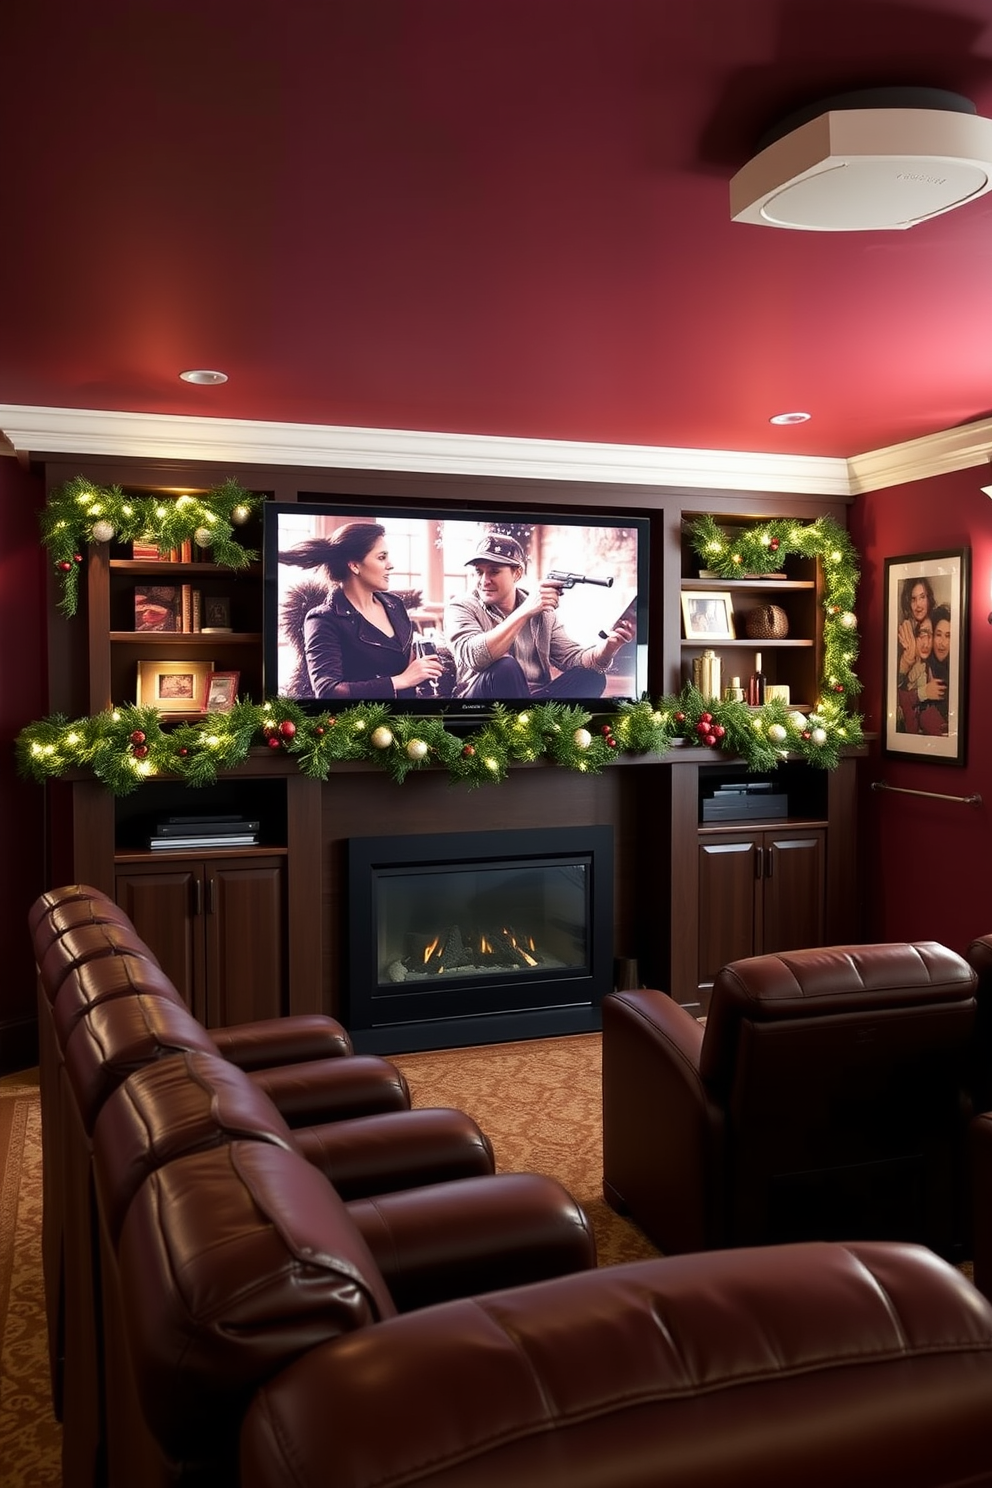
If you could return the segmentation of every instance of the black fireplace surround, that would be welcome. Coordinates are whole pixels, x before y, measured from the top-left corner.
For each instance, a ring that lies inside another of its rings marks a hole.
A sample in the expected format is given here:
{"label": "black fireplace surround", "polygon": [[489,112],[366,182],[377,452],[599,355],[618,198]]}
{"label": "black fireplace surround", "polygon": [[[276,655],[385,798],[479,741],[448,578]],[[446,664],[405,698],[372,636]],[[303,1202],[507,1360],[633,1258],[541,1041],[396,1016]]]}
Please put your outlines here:
{"label": "black fireplace surround", "polygon": [[601,998],[611,989],[613,966],[613,830],[605,826],[572,827],[353,838],[348,841],[348,1026],[357,1052],[385,1054],[471,1045],[599,1030]]}

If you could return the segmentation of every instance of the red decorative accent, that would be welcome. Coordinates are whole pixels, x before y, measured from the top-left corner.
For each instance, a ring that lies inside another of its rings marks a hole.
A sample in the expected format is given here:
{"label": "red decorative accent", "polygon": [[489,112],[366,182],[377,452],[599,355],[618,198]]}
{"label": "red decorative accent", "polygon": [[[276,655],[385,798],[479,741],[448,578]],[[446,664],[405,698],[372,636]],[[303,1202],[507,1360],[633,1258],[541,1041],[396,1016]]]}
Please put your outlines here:
{"label": "red decorative accent", "polygon": [[711,731],[716,738],[721,739],[725,736],[726,730],[721,724],[714,724]]}
{"label": "red decorative accent", "polygon": [[273,749],[279,749],[281,746],[281,739],[273,734],[267,740],[268,746]]}
{"label": "red decorative accent", "polygon": [[318,736],[322,736],[325,730],[322,726],[318,725],[314,727],[314,733]]}
{"label": "red decorative accent", "polygon": [[146,734],[142,730],[136,729],[130,735],[130,739],[133,744],[143,744],[146,740]]}
{"label": "red decorative accent", "polygon": [[700,714],[700,722],[709,724],[712,720],[712,714],[709,712],[704,712]]}
{"label": "red decorative accent", "polygon": [[708,733],[703,736],[702,743],[708,747],[713,747],[717,742],[716,736],[712,733]]}
{"label": "red decorative accent", "polygon": [[470,744],[466,744],[461,751],[463,756],[468,757],[474,756],[475,752],[475,748]]}
{"label": "red decorative accent", "polygon": [[296,732],[296,724],[290,720],[284,720],[278,725],[280,734],[285,738],[292,738]]}
{"label": "red decorative accent", "polygon": [[770,550],[774,552],[777,551],[780,545],[780,540],[776,537],[772,537],[769,544]]}
{"label": "red decorative accent", "polygon": [[189,750],[184,746],[179,748],[177,752],[179,756],[184,758],[188,756]]}
{"label": "red decorative accent", "polygon": [[83,558],[81,554],[77,553],[73,555],[73,560],[76,564],[80,564],[83,562]]}
{"label": "red decorative accent", "polygon": [[683,712],[676,712],[674,716],[675,721],[679,723],[685,722],[686,716]]}
{"label": "red decorative accent", "polygon": [[147,745],[138,743],[134,746],[133,753],[136,758],[141,759],[147,757],[149,750]]}
{"label": "red decorative accent", "polygon": [[71,563],[64,560],[59,562],[57,566],[60,571],[67,572],[71,570]]}
{"label": "red decorative accent", "polygon": [[838,683],[834,685],[833,690],[837,693],[843,693],[845,689],[842,683]]}

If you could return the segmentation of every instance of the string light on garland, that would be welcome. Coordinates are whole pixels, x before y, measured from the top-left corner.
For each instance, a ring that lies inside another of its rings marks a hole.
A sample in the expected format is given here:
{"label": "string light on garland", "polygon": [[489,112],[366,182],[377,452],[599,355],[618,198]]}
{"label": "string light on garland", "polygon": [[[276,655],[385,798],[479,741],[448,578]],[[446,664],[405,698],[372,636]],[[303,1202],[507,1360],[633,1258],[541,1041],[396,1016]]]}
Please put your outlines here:
{"label": "string light on garland", "polygon": [[843,747],[862,743],[861,722],[836,701],[823,702],[807,716],[776,700],[755,711],[739,701],[712,702],[689,686],[679,696],[622,705],[611,719],[598,724],[583,709],[553,702],[540,703],[523,716],[497,705],[488,721],[468,740],[445,729],[443,718],[392,717],[385,705],[360,703],[334,714],[308,715],[294,700],[281,698],[258,705],[240,699],[230,712],[195,722],[164,723],[154,708],[126,705],[86,719],[68,720],[58,715],[27,726],[14,743],[19,774],[39,783],[87,767],[116,795],[126,795],[151,776],[170,776],[193,786],[207,785],[248,758],[251,748],[280,750],[306,777],[325,780],[337,762],[364,761],[378,765],[400,784],[412,770],[443,769],[453,781],[472,787],[504,781],[512,763],[542,763],[593,774],[628,754],[664,756],[676,742],[729,751],[753,770],[771,770],[785,753],[822,768],[835,768]]}
{"label": "string light on garland", "polygon": [[177,497],[142,496],[125,493],[118,485],[100,489],[81,474],[50,492],[40,518],[42,538],[58,574],[61,588],[59,607],[68,616],[74,616],[78,607],[79,572],[87,546],[116,540],[121,543],[148,542],[167,552],[192,539],[201,548],[210,548],[211,560],[223,567],[240,570],[259,557],[234,538],[234,526],[243,525],[262,504],[262,497],[246,491],[233,478],[205,493],[183,494]]}

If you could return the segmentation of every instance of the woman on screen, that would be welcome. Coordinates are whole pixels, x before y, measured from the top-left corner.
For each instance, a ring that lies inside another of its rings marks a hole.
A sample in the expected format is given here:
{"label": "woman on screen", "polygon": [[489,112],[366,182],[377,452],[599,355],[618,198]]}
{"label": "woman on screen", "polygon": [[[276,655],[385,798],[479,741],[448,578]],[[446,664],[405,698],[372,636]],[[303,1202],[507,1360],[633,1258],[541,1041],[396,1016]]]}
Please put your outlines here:
{"label": "woman on screen", "polygon": [[278,561],[308,569],[324,569],[330,585],[326,601],[308,610],[303,623],[303,649],[310,696],[320,699],[354,699],[386,700],[398,696],[414,696],[419,684],[437,682],[443,667],[437,655],[413,655],[414,625],[402,600],[388,591],[391,564],[383,525],[353,521],[338,529],[331,538],[312,538],[280,553]]}

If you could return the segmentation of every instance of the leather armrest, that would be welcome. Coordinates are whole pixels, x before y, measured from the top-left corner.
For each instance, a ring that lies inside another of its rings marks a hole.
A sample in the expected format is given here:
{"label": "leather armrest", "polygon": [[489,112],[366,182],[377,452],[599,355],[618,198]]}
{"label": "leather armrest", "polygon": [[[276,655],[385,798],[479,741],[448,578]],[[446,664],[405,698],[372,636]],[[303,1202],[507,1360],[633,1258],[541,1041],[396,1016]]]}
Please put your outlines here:
{"label": "leather armrest", "polygon": [[992,1310],[961,1275],[921,1247],[819,1243],[693,1255],[615,1267],[400,1316],[321,1345],[263,1384],[241,1429],[241,1488],[325,1488],[329,1480],[387,1488],[416,1481],[418,1488],[566,1488],[579,1482],[633,1488],[662,1484],[715,1488],[758,1483],[764,1488],[823,1488],[874,1480],[933,1488],[951,1482],[985,1482],[992,1464],[987,1415],[992,1378]]}
{"label": "leather armrest", "polygon": [[610,994],[603,1001],[603,1091],[604,1193],[609,1203],[622,1212],[629,1205],[652,1240],[667,1254],[711,1248],[723,1231],[723,1162],[724,1118],[721,1110],[709,1098],[700,1074],[700,1054],[705,1030],[695,1017],[661,991],[644,989]]}
{"label": "leather armrest", "polygon": [[596,1266],[595,1240],[583,1210],[558,1182],[542,1175],[527,1173],[483,1177],[349,1202],[348,1212],[377,1263],[399,1312],[459,1297],[540,1280]]}
{"label": "leather armrest", "polygon": [[210,1030],[221,1055],[246,1071],[270,1066],[345,1056],[352,1054],[352,1043],[346,1030],[336,1019],[320,1014],[309,1014],[267,1019]]}
{"label": "leather armrest", "polygon": [[987,1297],[992,1297],[992,1111],[973,1117],[969,1132],[971,1178],[970,1191],[972,1214],[971,1228],[974,1284]]}
{"label": "leather armrest", "polygon": [[326,1121],[334,1121],[384,1112],[409,1110],[410,1094],[406,1079],[394,1065],[379,1056],[356,1055],[345,1058],[332,1058],[250,1071],[249,1078],[265,1091],[290,1127],[307,1126]]}
{"label": "leather armrest", "polygon": [[416,1108],[295,1129],[292,1134],[298,1150],[328,1178],[343,1199],[351,1199],[491,1174],[495,1167],[492,1145],[469,1115],[454,1109]]}

